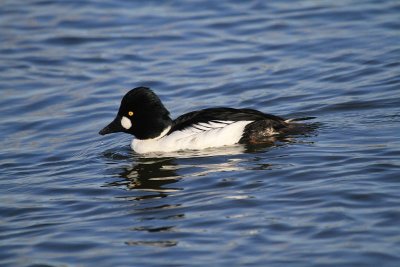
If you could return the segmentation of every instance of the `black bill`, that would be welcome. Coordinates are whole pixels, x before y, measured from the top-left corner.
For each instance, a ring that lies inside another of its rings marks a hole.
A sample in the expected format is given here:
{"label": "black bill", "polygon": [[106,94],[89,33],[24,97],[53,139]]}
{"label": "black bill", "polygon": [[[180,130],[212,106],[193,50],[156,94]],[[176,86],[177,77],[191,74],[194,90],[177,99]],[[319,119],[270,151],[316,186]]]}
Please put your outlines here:
{"label": "black bill", "polygon": [[122,132],[125,130],[122,126],[121,123],[121,119],[118,115],[114,120],[100,131],[99,132],[100,135],[104,135],[117,132]]}

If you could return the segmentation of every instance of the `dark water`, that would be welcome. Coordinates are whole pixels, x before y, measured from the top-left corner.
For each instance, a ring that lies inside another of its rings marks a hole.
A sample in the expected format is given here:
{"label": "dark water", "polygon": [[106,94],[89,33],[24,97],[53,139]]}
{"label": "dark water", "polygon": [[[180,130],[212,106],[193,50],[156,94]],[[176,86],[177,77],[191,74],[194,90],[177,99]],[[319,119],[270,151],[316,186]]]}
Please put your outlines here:
{"label": "dark water", "polygon": [[[6,1],[0,4],[0,266],[9,266],[359,266],[400,266],[400,2],[396,1],[170,1]],[[113,118],[122,95],[129,89],[140,85],[150,86],[158,93],[174,117],[195,109],[214,106],[249,107],[286,117],[316,116],[320,126],[315,133],[271,146],[253,147],[233,147],[146,157],[130,152],[128,135],[100,136],[96,132]]]}

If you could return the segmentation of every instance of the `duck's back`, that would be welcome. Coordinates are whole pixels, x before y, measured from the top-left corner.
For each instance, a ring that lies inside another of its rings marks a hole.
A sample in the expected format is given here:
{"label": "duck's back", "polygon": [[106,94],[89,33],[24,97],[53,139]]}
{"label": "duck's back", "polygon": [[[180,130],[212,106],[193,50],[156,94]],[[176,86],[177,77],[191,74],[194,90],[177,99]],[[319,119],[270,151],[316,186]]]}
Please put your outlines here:
{"label": "duck's back", "polygon": [[222,107],[218,108],[211,108],[190,112],[182,115],[173,121],[173,124],[170,133],[192,127],[201,123],[205,124],[213,122],[228,122],[249,121],[253,122],[254,121],[269,120],[273,121],[277,123],[284,123],[284,119],[280,117],[264,113],[256,110],[250,109],[237,109],[231,108]]}

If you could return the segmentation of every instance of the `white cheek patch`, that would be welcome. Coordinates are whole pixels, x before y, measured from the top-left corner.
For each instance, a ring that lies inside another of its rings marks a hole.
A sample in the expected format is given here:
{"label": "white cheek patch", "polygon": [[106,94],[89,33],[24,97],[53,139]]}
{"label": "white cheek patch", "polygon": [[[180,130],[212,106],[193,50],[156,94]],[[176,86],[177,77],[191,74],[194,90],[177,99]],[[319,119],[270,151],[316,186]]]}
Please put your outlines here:
{"label": "white cheek patch", "polygon": [[130,119],[124,116],[123,116],[121,120],[121,123],[122,127],[128,130],[129,129],[132,127],[132,124]]}

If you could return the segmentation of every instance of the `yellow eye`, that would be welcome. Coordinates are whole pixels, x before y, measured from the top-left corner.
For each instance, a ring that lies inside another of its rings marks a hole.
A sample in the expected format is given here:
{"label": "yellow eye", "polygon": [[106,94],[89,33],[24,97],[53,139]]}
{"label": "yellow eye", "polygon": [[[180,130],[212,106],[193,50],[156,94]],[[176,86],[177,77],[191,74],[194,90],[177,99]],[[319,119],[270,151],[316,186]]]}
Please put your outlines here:
{"label": "yellow eye", "polygon": [[130,111],[128,113],[129,116],[133,116],[134,112]]}

